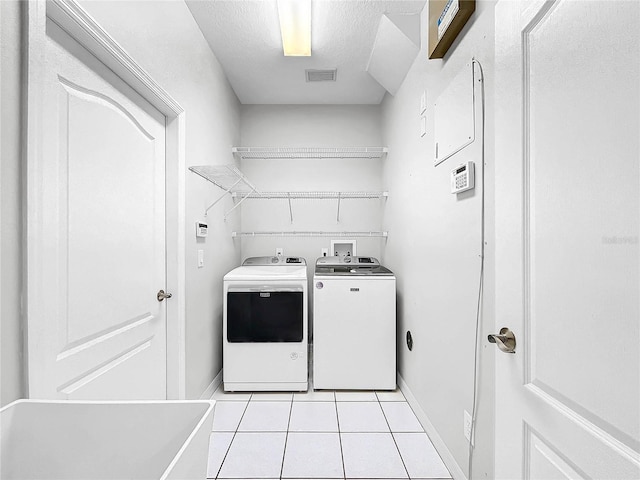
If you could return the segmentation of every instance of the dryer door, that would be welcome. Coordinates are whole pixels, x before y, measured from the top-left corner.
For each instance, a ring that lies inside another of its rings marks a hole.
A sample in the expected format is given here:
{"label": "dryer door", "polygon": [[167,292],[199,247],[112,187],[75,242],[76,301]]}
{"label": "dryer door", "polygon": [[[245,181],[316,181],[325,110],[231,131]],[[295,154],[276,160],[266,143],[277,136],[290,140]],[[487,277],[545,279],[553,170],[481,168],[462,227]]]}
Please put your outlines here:
{"label": "dryer door", "polygon": [[227,293],[227,342],[234,343],[302,342],[303,338],[303,290],[300,286],[289,288],[241,289],[230,289]]}

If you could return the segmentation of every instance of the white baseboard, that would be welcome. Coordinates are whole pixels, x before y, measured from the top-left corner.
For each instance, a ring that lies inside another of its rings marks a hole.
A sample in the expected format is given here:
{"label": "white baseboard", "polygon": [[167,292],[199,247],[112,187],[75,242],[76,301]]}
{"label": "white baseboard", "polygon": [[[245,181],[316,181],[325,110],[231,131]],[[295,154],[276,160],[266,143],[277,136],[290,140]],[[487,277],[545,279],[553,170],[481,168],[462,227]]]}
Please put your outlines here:
{"label": "white baseboard", "polygon": [[200,400],[209,400],[218,387],[222,382],[222,369],[214,378],[210,384],[200,396]]}
{"label": "white baseboard", "polygon": [[398,384],[407,401],[418,418],[445,465],[455,480],[463,480],[467,478],[465,474],[451,453],[424,411],[421,408],[417,400],[400,374],[398,372]]}

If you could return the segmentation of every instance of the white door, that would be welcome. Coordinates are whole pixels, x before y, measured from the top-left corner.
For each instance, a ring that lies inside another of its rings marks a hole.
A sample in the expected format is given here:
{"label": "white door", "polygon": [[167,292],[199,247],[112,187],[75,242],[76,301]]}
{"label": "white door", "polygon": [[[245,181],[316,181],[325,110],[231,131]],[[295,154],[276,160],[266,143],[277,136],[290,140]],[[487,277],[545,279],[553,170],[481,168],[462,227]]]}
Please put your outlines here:
{"label": "white door", "polygon": [[32,79],[43,85],[42,104],[37,115],[41,137],[29,143],[42,149],[40,165],[30,164],[28,198],[28,355],[29,393],[32,398],[103,399],[166,399],[166,302],[157,301],[156,293],[166,285],[165,215],[165,117],[137,94],[118,77],[54,24],[47,20],[47,33],[40,73],[44,78]]}
{"label": "white door", "polygon": [[515,355],[497,352],[496,433],[496,477],[501,478],[557,479],[561,478],[640,479],[640,287],[639,283],[640,153],[640,1],[499,2],[496,12],[496,327],[510,327],[518,340]]}

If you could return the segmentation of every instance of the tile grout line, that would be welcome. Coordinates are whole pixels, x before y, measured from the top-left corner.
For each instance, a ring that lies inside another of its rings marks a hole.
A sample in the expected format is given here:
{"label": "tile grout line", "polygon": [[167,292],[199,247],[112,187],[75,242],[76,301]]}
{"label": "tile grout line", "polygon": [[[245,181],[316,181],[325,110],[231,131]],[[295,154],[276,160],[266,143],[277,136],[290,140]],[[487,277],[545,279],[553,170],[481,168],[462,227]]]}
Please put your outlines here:
{"label": "tile grout line", "polygon": [[238,433],[255,435],[258,434],[280,433],[286,433],[286,430],[282,430],[278,429],[274,430],[272,429],[268,429],[270,430],[243,430],[242,432],[238,432]]}
{"label": "tile grout line", "polygon": [[346,470],[344,460],[344,455],[342,443],[342,432],[340,428],[340,425],[337,404],[337,398],[335,390],[334,391],[334,403],[336,414],[336,418],[338,429],[338,435],[340,447],[340,451],[342,464],[343,474],[343,479],[346,479]]}
{"label": "tile grout line", "polygon": [[220,474],[225,461],[234,441],[243,418],[249,405],[249,403],[253,394],[250,394],[249,399],[246,404],[240,419],[233,434],[231,441],[224,456],[216,475],[214,478],[217,479]]}
{"label": "tile grout line", "polygon": [[376,391],[376,397],[378,400],[379,407],[381,408],[384,417],[390,432],[391,436],[404,468],[408,479],[411,480],[411,477],[409,473],[403,457],[401,453],[395,438],[394,433],[391,428],[390,424],[388,420],[379,398]]}
{"label": "tile grout line", "polygon": [[289,431],[291,420],[293,404],[293,393],[291,399],[290,408],[288,422],[285,437],[285,441],[282,460],[281,465],[281,469],[279,477],[281,480],[283,475],[284,464],[288,439]]}

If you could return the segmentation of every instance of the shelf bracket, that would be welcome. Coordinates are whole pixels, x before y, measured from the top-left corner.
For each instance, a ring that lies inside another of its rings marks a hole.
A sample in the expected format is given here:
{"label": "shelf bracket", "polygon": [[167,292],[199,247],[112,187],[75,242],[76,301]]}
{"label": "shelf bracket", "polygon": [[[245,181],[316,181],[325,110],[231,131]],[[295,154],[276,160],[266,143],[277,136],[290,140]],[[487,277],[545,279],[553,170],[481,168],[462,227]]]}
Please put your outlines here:
{"label": "shelf bracket", "polygon": [[340,215],[341,197],[341,192],[338,192],[337,212],[337,217],[336,219],[338,224],[340,221]]}
{"label": "shelf bracket", "polygon": [[294,223],[292,211],[291,194],[290,192],[287,192],[288,203],[289,207],[290,217],[290,223],[292,224]]}
{"label": "shelf bracket", "polygon": [[233,207],[224,214],[224,220],[226,221],[228,215],[232,212],[244,202],[250,195],[256,191],[255,187],[252,186],[250,191],[245,194]]}
{"label": "shelf bracket", "polygon": [[[209,210],[219,202],[228,194],[230,193],[233,188],[241,182],[244,180],[240,177],[233,185],[227,189],[226,189],[224,193],[210,205],[206,208],[205,213],[205,218],[207,215]],[[226,213],[225,215],[225,220],[226,218]]]}

